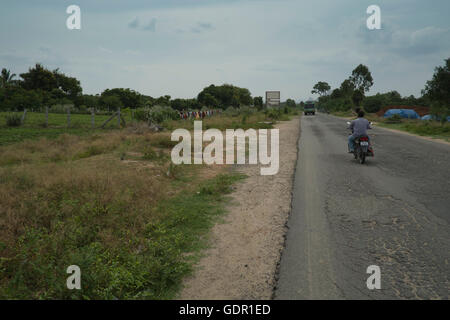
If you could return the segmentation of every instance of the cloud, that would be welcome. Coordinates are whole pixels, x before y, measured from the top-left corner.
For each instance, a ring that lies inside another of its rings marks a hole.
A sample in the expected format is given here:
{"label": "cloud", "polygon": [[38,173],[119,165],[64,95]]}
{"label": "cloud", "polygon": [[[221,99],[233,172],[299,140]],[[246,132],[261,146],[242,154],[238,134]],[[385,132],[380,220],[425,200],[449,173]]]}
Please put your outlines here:
{"label": "cloud", "polygon": [[411,57],[444,53],[446,51],[450,50],[450,28],[441,28],[434,26],[428,26],[414,30],[405,30],[395,26],[383,25],[383,30],[369,30],[363,27],[358,31],[358,37],[370,51],[375,52],[405,57]]}
{"label": "cloud", "polygon": [[214,29],[214,28],[211,23],[206,23],[200,22],[199,21],[198,26],[204,30],[210,30]]}
{"label": "cloud", "polygon": [[138,19],[137,17],[132,21],[128,24],[128,26],[129,28],[134,29],[138,28],[140,24]]}
{"label": "cloud", "polygon": [[143,30],[148,31],[155,32],[156,30],[156,24],[157,20],[158,19],[154,18],[144,27],[143,26]]}
{"label": "cloud", "polygon": [[203,22],[198,22],[196,26],[191,28],[191,31],[194,33],[201,33],[205,31],[215,30],[212,24],[211,23]]}

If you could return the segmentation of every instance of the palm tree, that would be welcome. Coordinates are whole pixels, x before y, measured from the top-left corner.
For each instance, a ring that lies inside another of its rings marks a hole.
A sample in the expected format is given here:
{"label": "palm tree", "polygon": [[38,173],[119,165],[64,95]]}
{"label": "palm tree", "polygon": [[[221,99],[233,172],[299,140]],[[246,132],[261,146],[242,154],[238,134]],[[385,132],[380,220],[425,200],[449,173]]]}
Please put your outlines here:
{"label": "palm tree", "polygon": [[16,74],[11,74],[10,70],[8,70],[5,68],[3,68],[1,72],[0,79],[0,84],[2,88],[4,88],[9,84],[11,83]]}

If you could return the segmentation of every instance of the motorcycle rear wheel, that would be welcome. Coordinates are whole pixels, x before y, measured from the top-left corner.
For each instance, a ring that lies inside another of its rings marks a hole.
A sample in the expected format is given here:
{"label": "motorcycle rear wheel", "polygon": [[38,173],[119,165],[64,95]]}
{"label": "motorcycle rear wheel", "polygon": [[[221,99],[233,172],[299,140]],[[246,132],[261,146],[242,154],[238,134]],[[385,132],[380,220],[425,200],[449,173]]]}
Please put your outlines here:
{"label": "motorcycle rear wheel", "polygon": [[365,162],[366,154],[363,152],[361,152],[360,159],[360,164],[364,164]]}

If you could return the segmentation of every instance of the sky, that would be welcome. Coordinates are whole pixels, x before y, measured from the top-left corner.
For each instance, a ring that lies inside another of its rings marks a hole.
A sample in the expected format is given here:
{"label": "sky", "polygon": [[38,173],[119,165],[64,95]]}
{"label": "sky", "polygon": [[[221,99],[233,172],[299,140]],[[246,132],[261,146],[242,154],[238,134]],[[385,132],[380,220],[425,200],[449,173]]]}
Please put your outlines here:
{"label": "sky", "polygon": [[[58,68],[64,73],[80,80],[84,94],[97,94],[108,88],[129,88],[154,97],[168,94],[173,98],[193,98],[206,86],[227,83],[248,88],[254,96],[263,96],[267,90],[280,90],[282,99],[292,98],[299,101],[317,97],[310,92],[315,83],[326,80],[332,88],[338,87],[360,63],[367,65],[374,79],[374,85],[368,94],[397,90],[402,96],[419,95],[427,80],[431,79],[435,67],[444,64],[444,59],[450,58],[450,0],[421,1],[417,0],[318,0],[312,1],[286,0],[55,0],[0,0],[0,68],[6,68],[17,74],[25,72],[37,62],[52,70]],[[66,10],[69,5],[78,5],[81,10],[81,30],[69,30],[66,26],[67,15]],[[367,9],[371,5],[379,5],[382,25],[381,30],[369,30],[366,25]]]}

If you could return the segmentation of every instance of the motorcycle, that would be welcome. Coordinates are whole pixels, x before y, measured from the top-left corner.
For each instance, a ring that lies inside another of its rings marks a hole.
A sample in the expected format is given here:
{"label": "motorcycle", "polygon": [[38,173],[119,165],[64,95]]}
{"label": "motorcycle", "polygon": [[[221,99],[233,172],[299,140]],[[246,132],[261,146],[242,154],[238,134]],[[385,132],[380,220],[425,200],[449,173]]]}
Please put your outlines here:
{"label": "motorcycle", "polygon": [[[359,136],[361,137],[357,137],[354,141],[355,146],[354,153],[353,151],[355,160],[359,160],[360,164],[364,164],[366,160],[366,157],[373,157],[374,155],[373,149],[369,142],[369,137],[367,136]],[[347,125],[350,125],[350,122],[347,122]]]}

